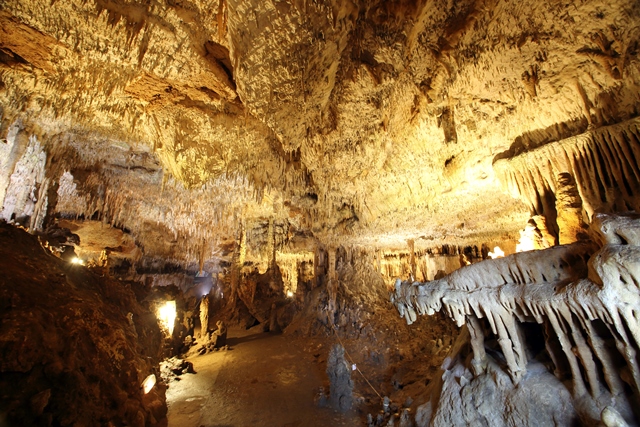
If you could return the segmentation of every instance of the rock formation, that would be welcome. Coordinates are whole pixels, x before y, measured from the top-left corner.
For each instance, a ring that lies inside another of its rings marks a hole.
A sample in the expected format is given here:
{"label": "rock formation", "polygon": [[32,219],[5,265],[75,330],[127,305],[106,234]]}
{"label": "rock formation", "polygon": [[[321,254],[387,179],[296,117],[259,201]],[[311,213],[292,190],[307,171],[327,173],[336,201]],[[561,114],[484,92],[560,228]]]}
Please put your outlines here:
{"label": "rock formation", "polygon": [[[397,248],[413,239],[418,250],[446,244],[464,245],[514,237],[531,214],[546,215],[553,233],[555,178],[564,171],[574,176],[588,217],[598,210],[635,209],[638,195],[637,98],[640,76],[637,46],[639,39],[637,3],[624,0],[541,6],[538,2],[494,3],[427,1],[322,2],[225,0],[149,5],[126,1],[77,0],[46,5],[30,0],[6,0],[1,6],[0,77],[1,133],[0,194],[2,216],[37,229],[56,216],[98,220],[128,231],[143,252],[134,264],[152,265],[160,260],[190,268],[219,269],[220,260],[229,261],[229,246],[245,235],[247,259],[264,262],[267,223],[275,225],[276,246],[312,236],[323,244],[376,245],[382,249]],[[500,190],[503,186],[519,199],[510,198]]]}
{"label": "rock formation", "polygon": [[[591,230],[600,248],[591,243],[579,243],[517,254],[464,267],[440,280],[422,284],[397,281],[392,300],[409,324],[420,314],[430,314],[443,309],[459,326],[466,325],[466,341],[472,347],[472,359],[466,363],[462,340],[444,365],[440,388],[422,410],[420,425],[459,425],[473,420],[494,425],[526,424],[533,425],[554,423],[567,426],[579,418],[587,425],[608,417],[604,411],[619,414],[631,424],[637,423],[638,392],[640,388],[640,372],[637,357],[640,341],[637,312],[640,308],[639,279],[640,242],[637,232],[640,227],[640,217],[596,214]],[[489,401],[472,403],[471,397],[482,400],[481,396],[492,396]],[[561,381],[571,378],[571,385],[564,389]],[[553,378],[543,368],[542,361],[557,378]],[[502,405],[513,410],[500,411]],[[531,328],[530,323],[541,326]]]}
{"label": "rock formation", "polygon": [[159,380],[147,394],[142,391],[142,384],[146,377],[155,373],[159,378],[158,363],[162,355],[162,338],[154,314],[147,305],[141,303],[145,293],[138,284],[115,281],[79,266],[69,264],[45,252],[35,237],[11,226],[0,224],[0,355],[0,424],[44,426],[59,425],[74,425],[101,426],[106,424],[140,426],[154,426],[164,419],[167,410],[164,394],[166,386]]}
{"label": "rock formation", "polygon": [[327,374],[329,378],[330,386],[330,390],[329,403],[333,408],[343,412],[350,410],[353,404],[353,382],[351,378],[351,368],[347,362],[345,356],[345,348],[337,344],[331,349],[327,363]]}
{"label": "rock formation", "polygon": [[[489,375],[479,340],[489,327],[499,338],[499,353],[505,356],[507,382],[525,381],[531,358],[527,356],[527,331],[520,332],[520,320],[543,320],[549,336],[556,336],[554,320],[577,352],[566,356],[559,341],[551,347],[562,372],[584,372],[586,388],[594,387],[606,363],[595,354],[596,379],[587,358],[598,344],[588,343],[589,326],[600,332],[615,320],[588,326],[583,316],[568,317],[563,307],[578,311],[574,296],[596,291],[595,275],[584,281],[596,248],[586,241],[586,224],[597,224],[632,249],[630,227],[597,214],[622,213],[640,210],[640,48],[640,6],[636,0],[585,0],[566,2],[471,0],[159,0],[67,0],[63,1],[1,0],[0,5],[0,220],[28,229],[63,260],[98,268],[107,276],[140,283],[178,299],[179,316],[170,346],[178,351],[193,339],[199,313],[201,325],[223,319],[238,325],[348,336],[370,340],[363,357],[383,369],[423,351],[417,344],[387,345],[410,335],[385,319],[390,308],[381,306],[396,278],[431,283],[419,303],[397,292],[407,319],[443,307],[460,323],[471,324],[467,318],[482,298],[493,298],[491,324],[480,320],[470,327],[478,375]],[[429,363],[439,363],[454,332],[437,321],[439,326],[427,334]],[[498,247],[506,253],[543,248],[546,252],[517,255],[474,267]],[[550,298],[552,308],[526,305],[540,296]],[[628,415],[624,408],[612,405],[605,419]],[[567,400],[581,417],[574,389]],[[615,324],[610,335],[628,347]],[[562,282],[556,291],[541,283]]]}

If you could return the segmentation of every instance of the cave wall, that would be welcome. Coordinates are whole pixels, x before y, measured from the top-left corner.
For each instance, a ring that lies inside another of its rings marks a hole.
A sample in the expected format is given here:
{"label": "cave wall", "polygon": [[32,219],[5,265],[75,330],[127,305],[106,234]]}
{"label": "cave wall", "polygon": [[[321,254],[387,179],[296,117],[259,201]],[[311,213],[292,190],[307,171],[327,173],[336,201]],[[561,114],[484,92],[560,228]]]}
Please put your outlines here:
{"label": "cave wall", "polygon": [[[158,364],[164,354],[163,337],[149,301],[144,301],[148,293],[139,283],[118,281],[108,277],[99,269],[91,270],[59,260],[43,248],[37,238],[15,227],[2,224],[0,228],[0,268],[2,272],[0,285],[0,424],[44,426],[59,425],[76,425],[99,426],[106,425],[155,426],[164,419],[167,409],[164,394],[167,387],[161,382]],[[143,393],[142,384],[146,376],[157,375],[157,383],[149,393]]]}

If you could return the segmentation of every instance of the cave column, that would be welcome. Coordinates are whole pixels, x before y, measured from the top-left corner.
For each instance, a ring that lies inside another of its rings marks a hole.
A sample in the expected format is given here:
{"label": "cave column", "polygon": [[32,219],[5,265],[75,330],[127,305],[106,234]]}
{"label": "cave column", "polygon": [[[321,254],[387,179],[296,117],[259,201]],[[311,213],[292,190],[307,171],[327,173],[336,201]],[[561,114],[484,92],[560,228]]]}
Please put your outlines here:
{"label": "cave column", "polygon": [[610,354],[606,350],[606,344],[593,327],[590,320],[580,315],[578,318],[587,334],[588,341],[596,356],[601,362],[603,369],[605,382],[614,396],[623,393],[625,387],[617,374],[617,370],[614,362]]}
{"label": "cave column", "polygon": [[199,254],[199,273],[202,277],[203,273],[204,265],[206,253],[206,247],[207,247],[205,239],[203,237],[202,242],[200,249],[198,256]]}
{"label": "cave column", "polygon": [[568,328],[571,333],[575,346],[575,352],[581,361],[584,368],[591,392],[592,397],[595,399],[601,394],[600,385],[597,372],[597,368],[591,351],[578,327],[574,322],[571,311],[567,309],[560,311],[560,315],[564,318]]}
{"label": "cave column", "polygon": [[586,234],[587,227],[582,220],[582,202],[573,176],[566,172],[562,172],[556,176],[556,205],[558,230],[558,239],[560,245],[573,243],[583,238]]}
{"label": "cave column", "polygon": [[524,354],[524,349],[520,342],[518,334],[512,315],[504,309],[496,308],[491,310],[489,315],[493,317],[493,322],[500,346],[508,366],[509,371],[513,381],[516,385],[526,372],[526,358]]}
{"label": "cave column", "polygon": [[232,257],[231,270],[231,293],[229,303],[231,305],[235,304],[240,280],[240,275],[241,269],[244,263],[244,259],[246,254],[246,232],[245,228],[242,224],[239,231],[239,238],[234,250]]}
{"label": "cave column", "polygon": [[317,245],[314,251],[313,270],[314,274],[312,284],[312,289],[316,288],[318,286],[318,282],[321,271],[320,267],[321,257],[321,248]]}
{"label": "cave column", "polygon": [[484,333],[478,318],[474,314],[467,316],[467,326],[469,330],[471,338],[471,344],[474,356],[472,362],[472,367],[475,375],[477,376],[485,372],[487,365],[486,351],[484,345]]}
{"label": "cave column", "polygon": [[271,272],[272,277],[276,269],[277,264],[276,259],[276,251],[275,232],[275,228],[274,224],[273,219],[270,218],[268,228],[268,242],[269,264],[269,269]]}
{"label": "cave column", "polygon": [[586,392],[586,388],[579,366],[577,359],[573,351],[573,348],[564,329],[560,326],[559,321],[554,310],[547,303],[544,307],[545,312],[556,335],[560,343],[561,347],[567,358],[571,371],[573,379],[573,393],[574,397],[582,397]]}
{"label": "cave column", "polygon": [[626,331],[628,329],[623,325],[618,311],[616,307],[608,307],[608,311],[614,324],[607,323],[607,326],[612,334],[615,338],[616,347],[625,359],[629,367],[636,389],[640,389],[640,369],[636,357],[637,353]]}

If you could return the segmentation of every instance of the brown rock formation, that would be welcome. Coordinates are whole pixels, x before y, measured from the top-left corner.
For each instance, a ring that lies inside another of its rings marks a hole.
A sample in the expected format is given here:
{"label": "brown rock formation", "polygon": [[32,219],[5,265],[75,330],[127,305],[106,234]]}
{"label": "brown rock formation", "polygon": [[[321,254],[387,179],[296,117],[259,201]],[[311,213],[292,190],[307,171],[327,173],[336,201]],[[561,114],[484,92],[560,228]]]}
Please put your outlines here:
{"label": "brown rock formation", "polygon": [[157,365],[162,355],[162,338],[154,314],[139,303],[134,292],[142,293],[137,284],[128,284],[103,277],[82,267],[71,265],[45,252],[34,237],[14,227],[2,225],[0,229],[0,354],[0,411],[3,423],[10,425],[75,425],[101,426],[107,423],[152,426],[163,419],[167,411],[164,395],[165,386],[159,381],[147,395],[142,392],[141,385],[147,376],[154,373],[159,377]]}
{"label": "brown rock formation", "polygon": [[585,238],[587,234],[587,228],[582,219],[582,201],[577,189],[575,181],[570,174],[563,172],[558,175],[557,180],[556,203],[555,208],[557,213],[558,237],[559,244],[569,244]]}

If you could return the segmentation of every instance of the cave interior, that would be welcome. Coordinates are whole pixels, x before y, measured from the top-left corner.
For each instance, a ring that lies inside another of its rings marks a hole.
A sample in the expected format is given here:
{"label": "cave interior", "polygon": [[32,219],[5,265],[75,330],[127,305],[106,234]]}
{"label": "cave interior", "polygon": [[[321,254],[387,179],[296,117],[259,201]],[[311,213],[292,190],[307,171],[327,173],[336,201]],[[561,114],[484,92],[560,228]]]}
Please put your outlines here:
{"label": "cave interior", "polygon": [[640,3],[636,0],[518,0],[0,0],[0,426],[325,426],[639,426],[640,417]]}

